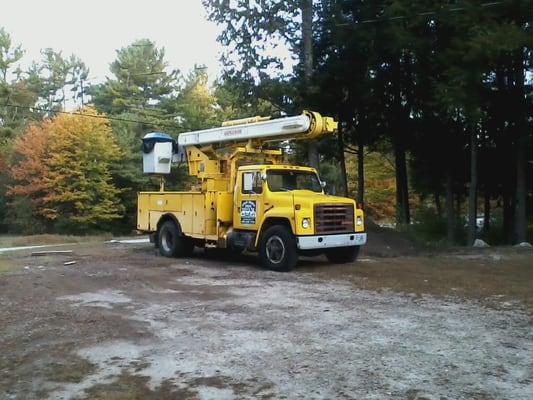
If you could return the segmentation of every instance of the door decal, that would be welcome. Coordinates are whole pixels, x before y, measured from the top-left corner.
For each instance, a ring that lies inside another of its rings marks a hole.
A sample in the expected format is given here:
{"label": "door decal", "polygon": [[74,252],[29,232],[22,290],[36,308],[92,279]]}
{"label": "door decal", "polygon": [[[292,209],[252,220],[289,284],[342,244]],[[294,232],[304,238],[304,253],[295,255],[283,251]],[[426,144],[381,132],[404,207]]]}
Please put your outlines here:
{"label": "door decal", "polygon": [[240,221],[242,225],[252,225],[256,224],[256,200],[243,200],[241,202]]}

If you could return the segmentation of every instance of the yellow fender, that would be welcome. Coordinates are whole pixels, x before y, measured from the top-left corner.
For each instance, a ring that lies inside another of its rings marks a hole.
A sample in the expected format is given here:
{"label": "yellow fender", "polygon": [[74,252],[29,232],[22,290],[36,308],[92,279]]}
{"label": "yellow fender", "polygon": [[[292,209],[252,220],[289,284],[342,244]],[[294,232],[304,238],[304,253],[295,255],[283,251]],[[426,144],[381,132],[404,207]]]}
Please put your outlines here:
{"label": "yellow fender", "polygon": [[269,225],[269,221],[273,221],[272,220],[281,222],[282,221],[287,222],[290,227],[293,235],[295,231],[295,226],[294,207],[275,207],[269,211],[265,212],[262,219],[261,224],[258,229],[255,241],[255,247],[257,247],[259,242],[260,237],[264,229],[266,229],[266,225]]}

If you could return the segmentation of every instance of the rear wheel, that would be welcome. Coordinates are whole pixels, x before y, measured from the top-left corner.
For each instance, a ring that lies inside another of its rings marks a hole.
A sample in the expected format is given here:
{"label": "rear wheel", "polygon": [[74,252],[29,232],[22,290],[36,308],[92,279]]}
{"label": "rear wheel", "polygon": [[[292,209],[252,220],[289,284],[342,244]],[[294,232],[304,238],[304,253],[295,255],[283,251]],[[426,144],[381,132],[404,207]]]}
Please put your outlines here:
{"label": "rear wheel", "polygon": [[326,256],[330,262],[340,264],[345,263],[349,263],[355,261],[358,255],[361,246],[350,246],[348,247],[331,248],[326,251]]}
{"label": "rear wheel", "polygon": [[275,225],[266,229],[262,235],[259,244],[259,256],[261,264],[265,268],[277,271],[289,271],[294,268],[298,260],[298,253],[296,241],[290,230],[286,227],[281,225]]}
{"label": "rear wheel", "polygon": [[192,254],[194,247],[194,245],[191,239],[183,235],[178,229],[177,225],[172,221],[166,221],[161,226],[158,233],[158,244],[160,254],[166,257],[184,257]]}

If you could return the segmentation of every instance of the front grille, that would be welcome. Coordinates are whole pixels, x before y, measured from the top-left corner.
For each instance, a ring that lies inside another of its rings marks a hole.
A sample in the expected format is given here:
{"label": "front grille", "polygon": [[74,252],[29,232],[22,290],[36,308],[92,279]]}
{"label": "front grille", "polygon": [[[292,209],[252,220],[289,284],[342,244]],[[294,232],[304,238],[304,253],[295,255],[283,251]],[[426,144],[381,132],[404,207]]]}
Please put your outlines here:
{"label": "front grille", "polygon": [[314,207],[314,224],[315,234],[350,233],[354,231],[354,208],[352,204],[316,204]]}

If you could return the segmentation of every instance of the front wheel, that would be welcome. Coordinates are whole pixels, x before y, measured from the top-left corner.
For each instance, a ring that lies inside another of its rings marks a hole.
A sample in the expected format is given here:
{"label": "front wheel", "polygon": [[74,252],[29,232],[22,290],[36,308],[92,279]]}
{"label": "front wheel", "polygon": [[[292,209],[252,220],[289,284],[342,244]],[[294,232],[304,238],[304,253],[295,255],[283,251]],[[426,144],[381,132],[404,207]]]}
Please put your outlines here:
{"label": "front wheel", "polygon": [[259,244],[259,256],[261,264],[265,268],[277,271],[289,271],[294,268],[298,260],[298,253],[296,241],[290,230],[284,226],[280,225],[275,225],[266,229],[262,235]]}
{"label": "front wheel", "polygon": [[326,251],[326,256],[330,262],[339,264],[348,263],[355,261],[358,255],[361,246],[348,246],[350,247],[345,247],[331,248]]}
{"label": "front wheel", "polygon": [[160,254],[166,257],[184,257],[192,254],[194,247],[192,240],[179,232],[178,228],[173,221],[166,221],[161,227],[158,233],[158,246]]}

